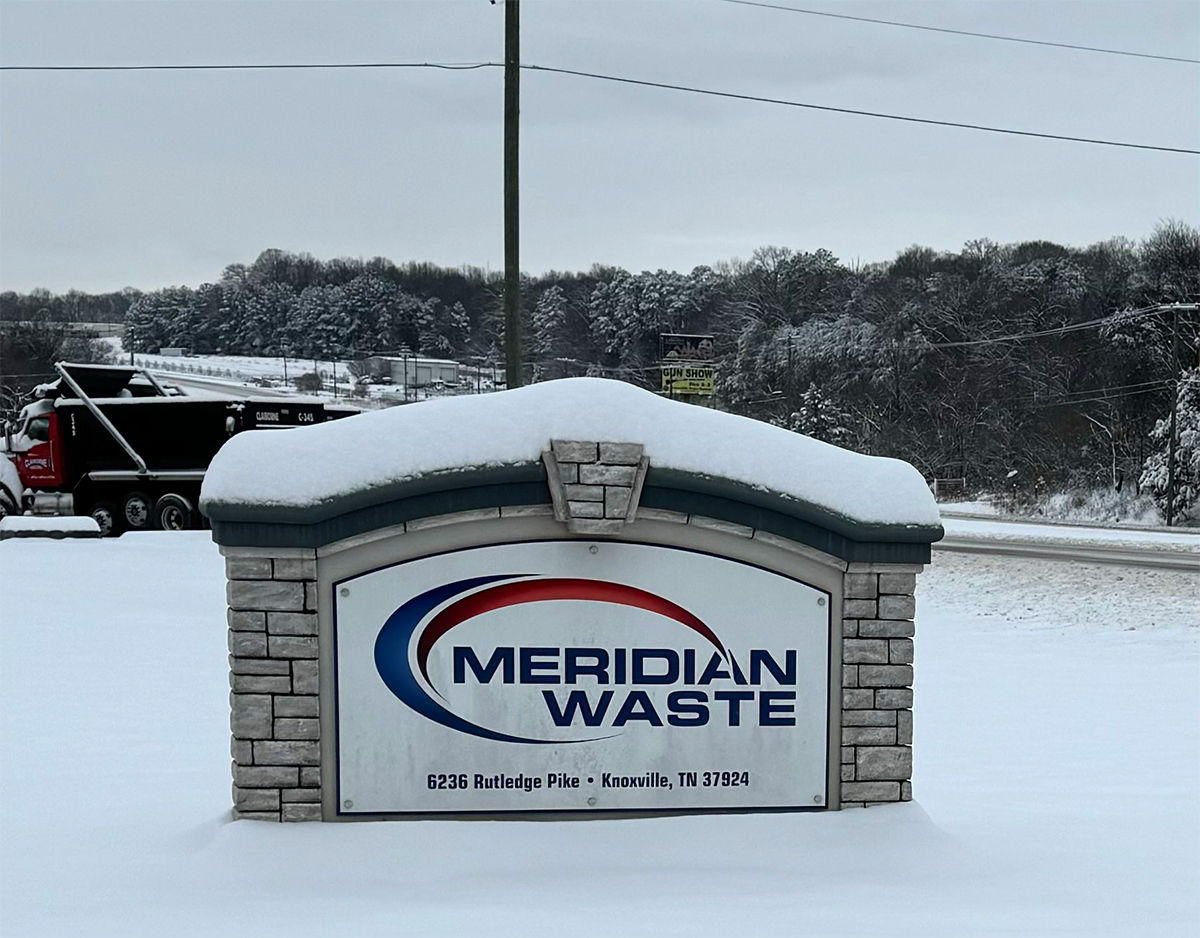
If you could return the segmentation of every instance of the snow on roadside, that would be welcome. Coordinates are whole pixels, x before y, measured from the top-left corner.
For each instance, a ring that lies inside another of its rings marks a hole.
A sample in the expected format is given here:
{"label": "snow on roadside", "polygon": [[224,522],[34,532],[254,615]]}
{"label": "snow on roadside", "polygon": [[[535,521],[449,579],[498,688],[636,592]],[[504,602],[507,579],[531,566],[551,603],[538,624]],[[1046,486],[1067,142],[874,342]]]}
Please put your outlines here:
{"label": "snow on roadside", "polygon": [[417,822],[281,825],[231,821],[223,564],[216,548],[203,532],[159,533],[91,541],[5,541],[0,546],[4,604],[0,616],[0,933],[15,935],[373,935],[814,934],[1195,934],[1200,928],[1200,825],[1193,804],[1200,777],[1196,576],[1180,572],[940,554],[918,584],[914,804],[823,814],[733,815],[554,823]]}

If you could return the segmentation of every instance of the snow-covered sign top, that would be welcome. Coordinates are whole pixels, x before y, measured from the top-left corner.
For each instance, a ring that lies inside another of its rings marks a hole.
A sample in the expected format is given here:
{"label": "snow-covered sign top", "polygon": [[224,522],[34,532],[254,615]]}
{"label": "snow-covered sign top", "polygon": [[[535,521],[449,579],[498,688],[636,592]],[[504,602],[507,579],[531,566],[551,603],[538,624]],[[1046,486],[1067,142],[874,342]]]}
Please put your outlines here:
{"label": "snow-covered sign top", "polygon": [[652,469],[671,469],[732,482],[808,504],[836,516],[862,524],[932,528],[941,524],[936,504],[921,474],[905,461],[862,455],[748,418],[672,401],[620,381],[575,377],[487,395],[453,397],[379,411],[301,429],[244,432],[232,438],[214,458],[202,488],[201,507],[246,505],[309,508],[439,473],[537,461],[552,439],[642,443]]}

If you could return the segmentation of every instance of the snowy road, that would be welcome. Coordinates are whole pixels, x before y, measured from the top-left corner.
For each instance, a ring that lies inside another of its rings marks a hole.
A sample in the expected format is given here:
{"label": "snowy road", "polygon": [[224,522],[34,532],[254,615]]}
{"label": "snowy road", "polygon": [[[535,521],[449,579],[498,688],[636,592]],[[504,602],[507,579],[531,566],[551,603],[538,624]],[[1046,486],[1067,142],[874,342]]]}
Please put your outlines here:
{"label": "snowy road", "polygon": [[1186,530],[1174,531],[1032,523],[1027,521],[998,520],[958,517],[944,514],[942,519],[946,534],[943,540],[933,545],[934,551],[948,551],[1146,567],[1195,572],[1200,572],[1200,535]]}
{"label": "snowy road", "polygon": [[916,650],[914,804],[830,813],[706,816],[577,822],[422,822],[280,825],[231,820],[223,562],[206,533],[163,533],[88,541],[3,541],[0,556],[0,934],[9,935],[817,935],[1194,935],[1200,932],[1200,818],[1194,809],[1200,774],[1198,698],[1200,603],[1196,575],[1176,571],[941,552],[919,581]]}
{"label": "snowy road", "polygon": [[155,372],[156,376],[177,386],[187,394],[193,391],[202,392],[205,397],[214,396],[236,400],[242,400],[248,397],[265,398],[294,398],[301,396],[293,392],[238,383],[230,381],[164,372]]}

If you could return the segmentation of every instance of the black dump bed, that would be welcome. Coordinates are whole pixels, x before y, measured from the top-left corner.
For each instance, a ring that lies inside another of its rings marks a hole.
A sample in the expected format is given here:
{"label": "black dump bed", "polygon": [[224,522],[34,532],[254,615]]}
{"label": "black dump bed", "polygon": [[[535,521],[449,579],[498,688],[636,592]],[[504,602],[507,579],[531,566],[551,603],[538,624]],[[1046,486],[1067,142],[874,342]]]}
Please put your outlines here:
{"label": "black dump bed", "polygon": [[[177,396],[169,397],[132,397],[93,401],[152,471],[183,470],[205,470],[220,447],[235,433],[250,429],[305,426],[331,419],[320,402],[309,402],[202,399]],[[133,461],[84,403],[71,397],[56,400],[68,472],[75,478],[86,472],[135,469]]]}

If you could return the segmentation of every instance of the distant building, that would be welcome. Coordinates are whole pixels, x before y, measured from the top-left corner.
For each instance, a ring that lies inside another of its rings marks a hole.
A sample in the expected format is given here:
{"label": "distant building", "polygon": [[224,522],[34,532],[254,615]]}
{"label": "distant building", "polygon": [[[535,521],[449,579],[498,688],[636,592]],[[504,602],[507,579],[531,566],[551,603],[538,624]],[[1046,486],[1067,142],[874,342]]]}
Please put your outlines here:
{"label": "distant building", "polygon": [[460,364],[452,360],[426,358],[412,355],[396,354],[372,356],[367,359],[367,364],[371,374],[377,377],[389,378],[393,383],[412,387],[426,387],[438,385],[454,385],[458,383]]}

